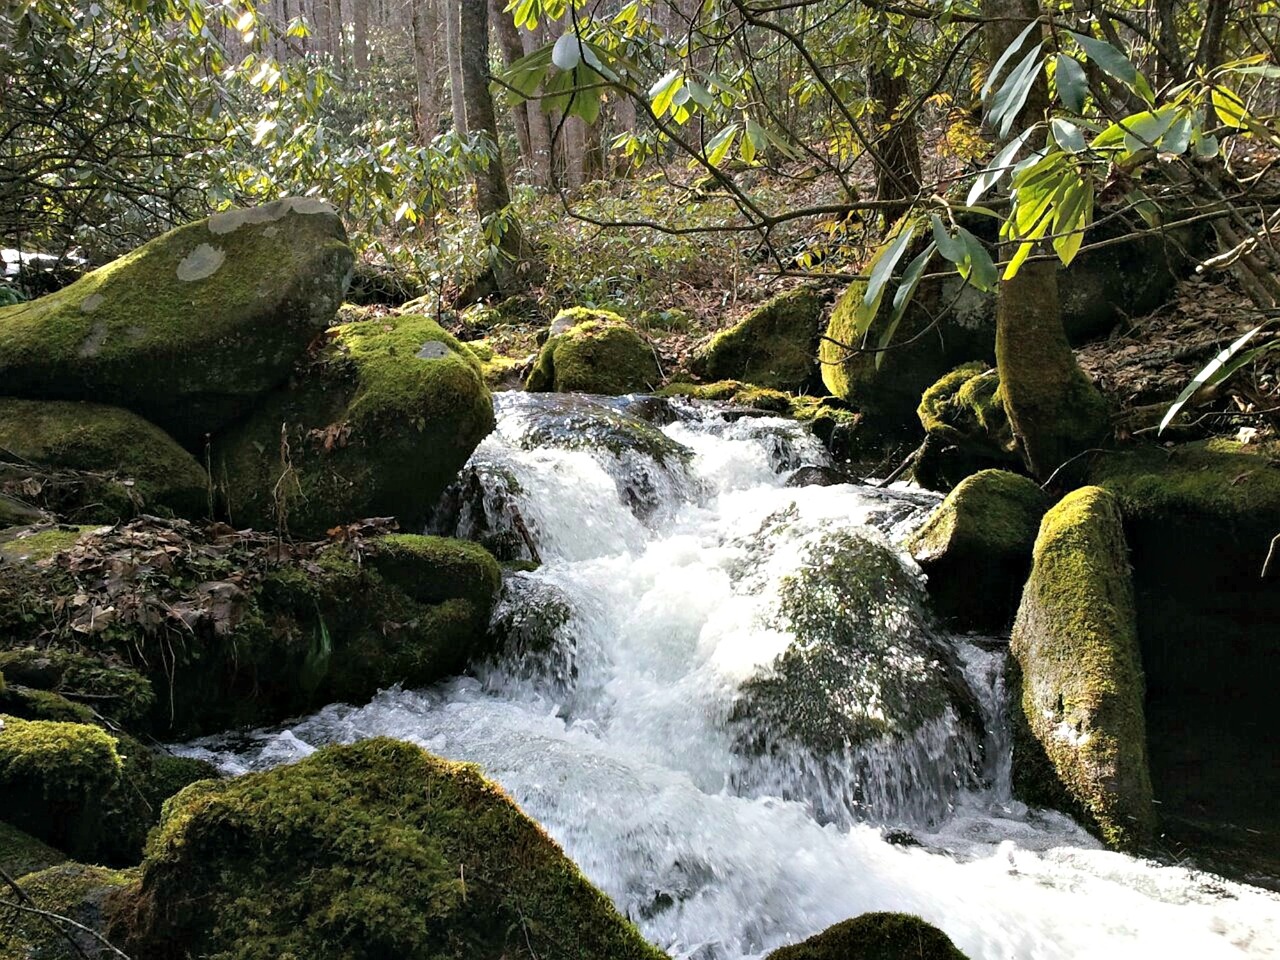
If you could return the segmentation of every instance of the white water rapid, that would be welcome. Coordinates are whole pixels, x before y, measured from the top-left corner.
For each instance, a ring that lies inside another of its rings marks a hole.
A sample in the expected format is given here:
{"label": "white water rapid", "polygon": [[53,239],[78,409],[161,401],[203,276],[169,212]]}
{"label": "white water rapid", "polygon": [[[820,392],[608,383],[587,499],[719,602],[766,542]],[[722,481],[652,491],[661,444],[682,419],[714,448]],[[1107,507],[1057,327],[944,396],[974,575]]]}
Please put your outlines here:
{"label": "white water rapid", "polygon": [[[746,960],[868,910],[907,911],[936,923],[973,959],[1142,958],[1161,960],[1280,957],[1280,896],[1209,875],[1107,852],[1064,816],[1029,809],[1011,799],[1000,643],[940,636],[917,624],[909,602],[875,614],[885,634],[857,664],[870,670],[855,689],[813,689],[833,715],[889,732],[824,754],[769,748],[772,720],[742,723],[742,683],[763,675],[797,637],[779,613],[806,569],[821,571],[833,543],[871,551],[899,542],[926,515],[933,496],[850,485],[786,486],[789,470],[826,461],[820,445],[792,422],[691,412],[660,430],[692,453],[655,445],[601,405],[513,394],[498,396],[499,427],[472,459],[473,496],[445,525],[469,534],[501,533],[514,554],[536,552],[543,563],[532,573],[511,574],[495,619],[507,651],[469,677],[424,690],[387,690],[363,706],[333,705],[286,728],[192,743],[182,748],[238,773],[299,759],[321,745],[383,734],[409,740],[445,757],[475,762],[518,801],[655,944],[685,960]],[[884,668],[936,677],[939,685],[907,689],[908,701],[956,687],[925,720],[899,723]],[[920,575],[906,556],[898,556],[907,585]],[[802,714],[809,705],[782,697],[784,713]]]}

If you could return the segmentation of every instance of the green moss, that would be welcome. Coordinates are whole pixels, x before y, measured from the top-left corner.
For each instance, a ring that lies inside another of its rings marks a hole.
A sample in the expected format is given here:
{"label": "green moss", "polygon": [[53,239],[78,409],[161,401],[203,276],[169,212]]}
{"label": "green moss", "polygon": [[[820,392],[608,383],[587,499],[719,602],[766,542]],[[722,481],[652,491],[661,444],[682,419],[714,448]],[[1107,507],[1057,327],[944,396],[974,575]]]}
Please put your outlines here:
{"label": "green moss", "polygon": [[140,721],[152,708],[155,698],[151,682],[133,669],[96,658],[56,648],[39,649],[22,648],[0,652],[0,667],[12,681],[33,688],[92,703],[94,709],[106,719],[126,725]]}
{"label": "green moss", "polygon": [[1049,505],[1049,498],[1032,480],[1000,470],[983,470],[964,479],[905,545],[928,576],[928,587],[938,613],[968,628],[997,630],[1007,626],[1016,606],[1031,563],[1031,551],[1043,516]]}
{"label": "green moss", "polygon": [[150,842],[140,885],[129,892],[116,926],[131,935],[125,949],[140,957],[162,955],[178,942],[192,955],[253,960],[290,956],[351,959],[465,957],[469,960],[578,960],[585,957],[631,960],[661,958],[586,880],[548,837],[472,767],[439,760],[408,744],[375,738],[352,746],[328,747],[297,764],[216,784],[197,784],[166,806],[165,822]]}
{"label": "green moss", "polygon": [[501,571],[497,562],[489,552],[477,544],[440,537],[403,534],[394,534],[377,538],[375,551],[368,560],[387,582],[399,588],[418,602],[430,604],[452,599],[467,600],[482,608],[490,606],[497,594],[501,580]]}
{"label": "green moss", "polygon": [[259,412],[215,445],[215,475],[235,523],[269,529],[283,526],[297,535],[319,534],[336,525],[369,516],[395,516],[407,527],[421,518],[494,425],[492,401],[475,357],[431,319],[413,314],[332,328],[329,342],[318,349],[294,385],[271,396]]}
{"label": "green moss", "polygon": [[[56,865],[67,860],[66,855],[4,821],[0,821],[0,870],[11,877],[18,877]],[[0,899],[4,899],[8,894],[0,894]],[[0,910],[0,918],[4,912]]]}
{"label": "green moss", "polygon": [[676,383],[668,385],[657,391],[655,395],[666,397],[679,396],[702,400],[728,402],[784,414],[791,413],[793,398],[785,392],[735,380],[723,380],[706,384]]}
{"label": "green moss", "polygon": [[953,486],[966,476],[985,467],[1016,463],[1019,459],[1011,427],[1005,413],[997,373],[981,363],[969,363],[949,372],[924,392],[917,410],[919,421],[925,430],[928,442],[915,466],[914,475],[918,483],[932,489],[945,489]]}
{"label": "green moss", "polygon": [[76,856],[92,849],[101,823],[101,798],[119,782],[121,766],[114,739],[97,727],[81,724],[23,720],[5,716],[0,731],[0,792],[6,800],[0,815],[15,826]]}
{"label": "green moss", "polygon": [[1150,839],[1154,820],[1143,711],[1144,685],[1127,551],[1119,508],[1114,496],[1099,487],[1086,487],[1071,493],[1045,515],[1035,544],[1032,568],[1013,629],[1011,648],[1022,672],[1021,711],[1069,795],[1087,813],[1089,826],[1112,847],[1133,848]]}
{"label": "green moss", "polygon": [[129,411],[93,403],[45,402],[0,398],[0,447],[38,466],[91,472],[105,475],[89,492],[96,502],[48,503],[49,507],[82,522],[111,522],[143,512],[160,515],[203,516],[207,511],[210,490],[207,476],[196,460],[161,430]]}
{"label": "green moss", "polygon": [[34,527],[0,531],[0,557],[12,561],[25,561],[36,562],[45,560],[73,546],[83,534],[96,528],[92,526],[60,525],[49,528]]}
{"label": "green moss", "polygon": [[94,723],[96,718],[93,711],[83,704],[75,703],[56,693],[12,683],[0,692],[0,714],[6,714],[26,720],[45,720],[72,723]]}
{"label": "green moss", "polygon": [[901,913],[875,912],[861,915],[834,925],[802,942],[773,951],[765,960],[965,960],[965,955],[958,950],[947,935],[918,917]]}
{"label": "green moss", "polygon": [[[66,863],[23,876],[18,883],[37,908],[71,920],[101,935],[106,926],[106,917],[113,896],[134,880],[133,873],[74,863]],[[63,933],[46,918],[29,912],[0,906],[0,956],[17,960],[80,960],[84,957],[100,960],[113,956],[94,936],[62,923],[61,928],[72,936],[78,949],[73,951]]]}
{"label": "green moss", "polygon": [[262,394],[281,383],[310,340],[330,322],[338,306],[353,259],[340,220],[321,201],[291,198],[251,210],[228,212],[173,230],[58,292],[28,303],[0,308],[0,379],[9,395],[39,399],[95,400],[126,408],[144,416],[192,448],[253,405]]}
{"label": "green moss", "polygon": [[718,333],[694,355],[692,370],[698,376],[711,379],[736,379],[775,389],[799,391],[818,386],[817,356],[821,317],[825,302],[824,296],[817,289],[801,287],[776,296],[758,307],[736,325]]}
{"label": "green moss", "polygon": [[542,348],[536,362],[525,383],[525,389],[534,392],[575,392],[617,395],[649,390],[657,386],[661,378],[653,350],[620,316],[606,311],[575,307],[560,312],[552,322],[552,334]]}

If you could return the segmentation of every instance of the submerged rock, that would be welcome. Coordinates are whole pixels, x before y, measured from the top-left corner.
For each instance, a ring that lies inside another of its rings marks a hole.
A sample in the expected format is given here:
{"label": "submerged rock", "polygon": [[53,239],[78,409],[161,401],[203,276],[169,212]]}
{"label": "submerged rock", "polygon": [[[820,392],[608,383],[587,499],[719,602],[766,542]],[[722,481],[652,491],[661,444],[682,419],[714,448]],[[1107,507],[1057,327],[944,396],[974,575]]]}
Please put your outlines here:
{"label": "submerged rock", "polygon": [[653,350],[620,316],[611,312],[578,307],[560,312],[552,322],[550,335],[525,383],[525,389],[532,392],[574,392],[615,395],[646,391],[657,386],[661,377]]}
{"label": "submerged rock", "polygon": [[1034,547],[1034,560],[1014,626],[1010,647],[1020,671],[1021,735],[1015,745],[1015,788],[1031,802],[1060,806],[1064,791],[1068,810],[1077,814],[1112,847],[1131,849],[1152,838],[1154,819],[1143,710],[1144,684],[1128,558],[1120,512],[1115,496],[1098,487],[1084,487],[1068,495],[1045,515]]}
{"label": "submerged rock", "polygon": [[765,960],[965,960],[965,956],[942,931],[915,916],[900,913],[876,912],[861,915],[834,925],[802,942],[773,951]]}
{"label": "submerged rock", "polygon": [[457,956],[475,960],[572,960],[585,957],[619,960],[659,960],[663,957],[588,883],[554,843],[501,792],[470,766],[440,760],[409,744],[381,738],[324,749],[297,764],[228,781],[194,785],[167,806],[165,821],[151,842],[140,880],[121,900],[114,927],[135,960],[166,960],[187,955],[330,958],[348,960]]}
{"label": "submerged rock", "polygon": [[756,308],[738,324],[717,334],[696,353],[691,363],[691,369],[697,376],[711,380],[740,380],[768,388],[799,392],[817,388],[820,383],[817,359],[821,317],[827,298],[817,289],[801,287],[776,296]]}
{"label": "submerged rock", "polygon": [[284,528],[298,535],[313,535],[363,516],[395,516],[406,528],[421,520],[494,424],[492,401],[474,356],[434,321],[424,316],[404,315],[341,325],[330,330],[326,341],[313,349],[293,384],[269,397],[252,417],[217,440],[213,468],[234,523],[266,529]]}
{"label": "submerged rock", "polygon": [[171,231],[50,296],[0,309],[0,381],[8,395],[37,399],[90,400],[124,407],[154,422],[190,448],[252,407],[263,394],[282,383],[311,340],[333,320],[354,260],[341,222],[330,207],[316,199],[290,198],[254,208],[230,210]]}
{"label": "submerged rock", "polygon": [[888,546],[850,531],[825,536],[811,551],[801,570],[783,582],[776,628],[791,633],[795,639],[766,669],[742,683],[731,713],[738,751],[748,756],[768,755],[772,761],[743,771],[741,785],[751,790],[771,766],[790,772],[768,786],[815,802],[823,819],[849,820],[870,814],[926,820],[944,811],[957,787],[974,782],[980,757],[981,726],[977,709],[947,650],[931,631],[924,589]]}
{"label": "submerged rock", "polygon": [[0,484],[28,495],[32,502],[79,523],[109,523],[144,513],[195,518],[208,514],[210,495],[208,476],[193,457],[164,432],[128,410],[96,404],[0,398],[0,461]]}
{"label": "submerged rock", "polygon": [[908,541],[906,546],[928,577],[928,587],[936,612],[965,628],[999,631],[1010,624],[1031,565],[1031,553],[1042,518],[1049,505],[1049,498],[1032,480],[1000,470],[984,470],[963,480]]}

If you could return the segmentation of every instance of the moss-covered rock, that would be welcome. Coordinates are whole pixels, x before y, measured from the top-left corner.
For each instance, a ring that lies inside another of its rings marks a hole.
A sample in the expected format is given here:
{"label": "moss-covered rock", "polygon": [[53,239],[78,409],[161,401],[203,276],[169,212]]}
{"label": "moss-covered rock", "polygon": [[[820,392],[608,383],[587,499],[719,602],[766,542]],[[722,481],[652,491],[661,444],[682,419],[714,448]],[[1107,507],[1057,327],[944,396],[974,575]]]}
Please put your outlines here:
{"label": "moss-covered rock", "polygon": [[140,884],[127,894],[114,927],[127,935],[126,949],[138,960],[163,960],[189,955],[245,958],[408,958],[465,957],[469,960],[578,960],[582,957],[657,960],[663,955],[646,943],[547,836],[474,768],[437,759],[409,744],[376,738],[352,746],[328,747],[295,765],[219,783],[194,785],[167,805],[164,824],[150,842]]}
{"label": "moss-covered rock", "polygon": [[720,332],[695,353],[690,368],[699,377],[714,380],[739,380],[769,388],[797,392],[813,390],[820,385],[817,357],[822,313],[827,300],[819,290],[809,287],[800,287],[774,297],[756,308],[736,325]]}
{"label": "moss-covered rock", "polygon": [[157,424],[190,448],[253,406],[264,393],[283,382],[309,342],[333,319],[353,263],[342,225],[330,207],[318,200],[292,198],[245,210],[230,210],[172,231],[53,294],[31,302],[0,308],[0,382],[8,395],[38,399],[92,400],[126,408]]}
{"label": "moss-covered rock", "polygon": [[1275,864],[1280,863],[1280,820],[1274,798],[1280,794],[1280,743],[1270,733],[1274,725],[1275,625],[1280,622],[1280,546],[1264,579],[1262,573],[1274,538],[1280,531],[1280,468],[1274,460],[1225,441],[1171,447],[1144,447],[1098,455],[1089,466],[1089,480],[1111,491],[1119,501],[1131,554],[1139,634],[1147,692],[1146,711],[1148,750],[1162,833],[1202,862],[1205,855],[1246,878],[1264,873],[1277,878]]}
{"label": "moss-covered rock", "polygon": [[[0,448],[36,466],[102,474],[101,482],[80,503],[45,500],[40,504],[80,523],[112,522],[141,513],[195,517],[206,515],[210,496],[208,477],[193,457],[162,431],[128,410],[91,403],[45,402],[0,398]],[[48,486],[56,493],[57,483]]]}
{"label": "moss-covered rock", "polygon": [[[1021,672],[1020,710],[1034,739],[1040,745],[1075,809],[1104,841],[1116,848],[1134,848],[1152,837],[1154,820],[1143,708],[1144,684],[1131,579],[1121,514],[1115,497],[1099,487],[1084,487],[1068,495],[1044,516],[1034,550],[1033,566],[1014,625],[1010,647]],[[1030,800],[1044,802],[1047,790],[1034,758],[1015,750],[1015,784]]]}
{"label": "moss-covered rock", "polygon": [[98,727],[81,724],[23,720],[7,716],[0,719],[0,793],[5,801],[0,816],[16,827],[75,856],[92,854],[101,826],[101,798],[119,783],[121,764],[114,739]]}
{"label": "moss-covered rock", "polygon": [[[456,673],[486,648],[485,629],[501,576],[496,561],[476,545],[445,539],[347,530],[344,541],[282,545],[271,536],[143,519],[88,535],[75,550],[36,564],[0,564],[0,647],[27,672],[22,675],[37,691],[11,683],[8,689],[22,698],[24,716],[50,716],[49,709],[83,711],[53,691],[63,690],[108,715],[117,715],[132,732],[191,734],[280,719],[336,700],[363,701],[381,688],[397,683],[423,685]],[[144,717],[137,717],[148,683],[156,698]],[[44,657],[55,659],[56,667],[38,668]]]}
{"label": "moss-covered rock", "polygon": [[861,915],[834,925],[802,942],[773,951],[765,960],[965,960],[965,956],[942,931],[916,916],[898,913],[876,912]]}
{"label": "moss-covered rock", "polygon": [[94,711],[106,719],[125,726],[135,724],[147,715],[154,705],[155,697],[151,681],[129,667],[63,649],[27,647],[0,652],[0,669],[11,683],[57,694],[74,702],[92,703]]}
{"label": "moss-covered rock", "polygon": [[783,391],[730,379],[703,384],[680,382],[669,384],[655,392],[658,397],[685,397],[698,400],[726,402],[776,413],[787,414],[791,412],[793,398]]}
{"label": "moss-covered rock", "polygon": [[290,387],[272,394],[248,420],[219,439],[215,447],[214,472],[234,523],[268,529],[283,527],[298,535],[320,534],[333,526],[367,516],[394,516],[408,527],[423,517],[494,424],[492,401],[475,357],[433,320],[415,314],[337,326],[312,352]]}
{"label": "moss-covered rock", "polygon": [[17,960],[118,960],[119,954],[101,939],[105,930],[112,896],[134,880],[132,873],[76,863],[65,863],[27,875],[19,880],[19,885],[37,909],[74,921],[78,926],[57,922],[31,912],[0,906],[0,956]]}
{"label": "moss-covered rock", "polygon": [[1049,498],[1032,480],[1000,470],[985,470],[965,478],[908,541],[907,547],[928,577],[928,589],[938,613],[965,628],[999,630],[1009,625],[1031,565],[1031,553],[1042,518],[1049,505]]}
{"label": "moss-covered rock", "polygon": [[551,335],[543,346],[525,384],[526,390],[534,392],[575,392],[616,395],[649,390],[657,386],[661,378],[653,349],[619,315],[606,311],[577,307],[561,311],[552,322]]}
{"label": "moss-covered rock", "polygon": [[[61,852],[4,821],[0,821],[0,869],[10,877],[20,877],[64,862],[69,858]],[[0,899],[7,895],[0,893]],[[4,911],[0,910],[0,918]]]}
{"label": "moss-covered rock", "polygon": [[25,527],[15,527],[0,529],[0,559],[16,562],[39,562],[70,548],[86,533],[97,528],[92,525],[41,524]]}
{"label": "moss-covered rock", "polygon": [[998,374],[983,363],[968,363],[948,372],[923,393],[916,413],[926,434],[927,442],[914,467],[913,476],[921,485],[931,489],[948,489],[970,474],[985,468],[1011,465],[1019,461],[1016,445],[1001,395]]}

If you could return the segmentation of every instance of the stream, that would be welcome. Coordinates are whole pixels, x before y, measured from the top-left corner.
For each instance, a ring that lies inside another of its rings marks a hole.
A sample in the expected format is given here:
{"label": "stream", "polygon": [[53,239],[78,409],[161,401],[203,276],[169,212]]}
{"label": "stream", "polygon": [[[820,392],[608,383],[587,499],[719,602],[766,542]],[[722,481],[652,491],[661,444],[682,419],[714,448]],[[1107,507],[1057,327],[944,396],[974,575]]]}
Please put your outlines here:
{"label": "stream", "polygon": [[[1063,814],[1029,809],[1012,798],[1002,639],[950,636],[934,628],[920,602],[920,572],[897,546],[940,499],[915,489],[786,484],[799,468],[827,466],[825,450],[800,424],[706,407],[511,393],[495,395],[499,423],[438,511],[433,531],[479,538],[512,558],[540,558],[531,572],[508,573],[493,622],[502,650],[464,677],[429,689],[388,689],[364,705],[335,704],[283,727],[197,741],[178,748],[235,774],[295,761],[322,745],[388,734],[449,758],[474,762],[521,805],[652,942],[683,960],[748,960],[867,910],[915,912],[943,929],[971,958],[1231,958],[1280,956],[1280,896],[1201,872],[1108,852]],[[849,595],[835,578],[869,569],[875,600]],[[845,613],[863,634],[831,630]],[[894,566],[890,577],[874,573],[887,556]]]}

